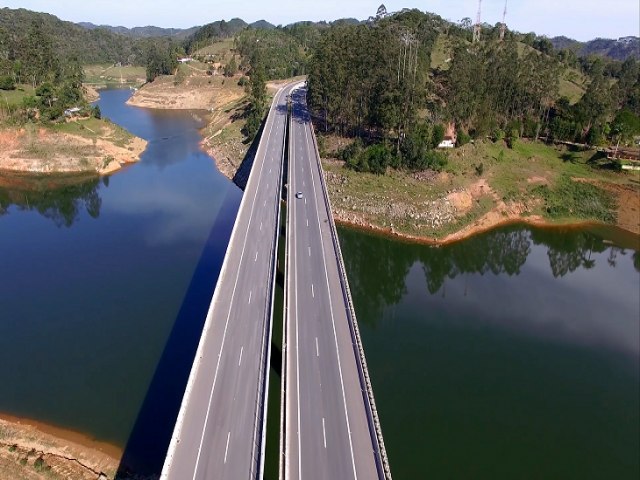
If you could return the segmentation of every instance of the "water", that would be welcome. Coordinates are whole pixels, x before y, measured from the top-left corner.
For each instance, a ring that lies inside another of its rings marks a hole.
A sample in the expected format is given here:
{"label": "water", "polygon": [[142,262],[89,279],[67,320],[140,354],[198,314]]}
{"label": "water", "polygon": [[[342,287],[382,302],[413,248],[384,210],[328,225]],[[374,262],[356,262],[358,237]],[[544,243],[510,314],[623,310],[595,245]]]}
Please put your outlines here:
{"label": "water", "polygon": [[[547,230],[511,226],[442,248],[405,244],[343,228],[340,236],[394,479],[439,478],[455,479],[598,478],[636,479],[639,473],[640,257],[638,239],[605,227],[592,232],[584,229]],[[620,248],[604,238],[612,238]]]}
{"label": "water", "polygon": [[[140,162],[106,179],[45,178],[34,182],[19,178],[0,181],[0,412],[42,421],[86,433],[124,448],[149,405],[169,411],[160,439],[170,433],[190,365],[239,204],[242,193],[216,170],[213,160],[198,149],[200,119],[188,112],[158,112],[125,106],[130,93],[124,90],[103,91],[99,104],[103,115],[150,142]],[[170,361],[171,373],[161,386],[171,391],[167,399],[152,398],[154,372],[163,365],[160,357],[167,346],[165,365]],[[178,337],[184,340],[179,348],[171,348],[171,329],[179,323]],[[167,450],[161,440],[157,448]]]}

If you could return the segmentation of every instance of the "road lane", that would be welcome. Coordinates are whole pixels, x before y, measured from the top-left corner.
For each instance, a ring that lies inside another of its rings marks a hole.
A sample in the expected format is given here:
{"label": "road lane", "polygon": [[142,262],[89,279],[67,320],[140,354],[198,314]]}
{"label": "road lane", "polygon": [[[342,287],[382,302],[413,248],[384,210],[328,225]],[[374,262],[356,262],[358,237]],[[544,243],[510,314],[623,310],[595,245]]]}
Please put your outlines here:
{"label": "road lane", "polygon": [[275,265],[286,119],[286,98],[292,86],[287,86],[276,94],[265,124],[263,136],[258,149],[207,318],[161,477],[178,480],[199,479],[261,479],[264,457],[263,430],[267,390],[264,386],[268,376],[271,331],[272,295],[275,278]]}
{"label": "road lane", "polygon": [[[286,370],[285,454],[284,479],[364,479],[383,478],[378,471],[366,408],[347,316],[347,304],[342,291],[335,248],[332,242],[328,211],[325,202],[311,129],[304,101],[304,89],[294,92],[293,118],[290,124],[290,149],[287,241],[288,245],[287,269]],[[303,192],[303,198],[294,198],[294,192]]]}

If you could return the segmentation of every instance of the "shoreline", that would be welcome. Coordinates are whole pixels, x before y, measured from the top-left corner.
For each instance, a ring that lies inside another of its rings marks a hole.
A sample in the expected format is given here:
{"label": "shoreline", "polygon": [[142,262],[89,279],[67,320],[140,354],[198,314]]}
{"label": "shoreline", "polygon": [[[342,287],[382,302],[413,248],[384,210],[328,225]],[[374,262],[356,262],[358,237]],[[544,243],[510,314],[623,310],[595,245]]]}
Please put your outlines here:
{"label": "shoreline", "polygon": [[524,217],[508,218],[490,225],[477,225],[471,224],[441,239],[433,237],[425,237],[407,234],[392,229],[370,224],[366,225],[338,218],[334,213],[334,220],[337,225],[370,234],[405,243],[439,247],[463,241],[475,236],[483,234],[499,228],[516,225],[552,230],[557,229],[576,229],[592,227],[618,228],[623,234],[635,236],[639,244],[636,248],[640,248],[640,235],[617,225],[594,221],[580,221],[552,222],[539,218],[532,219]]}
{"label": "shoreline", "polygon": [[18,417],[5,413],[0,413],[0,477],[21,480],[41,477],[33,477],[38,471],[47,472],[54,478],[94,479],[98,478],[113,479],[119,466],[124,449],[108,442],[97,440],[86,434],[31,419]]}
{"label": "shoreline", "polygon": [[[84,125],[89,122],[84,121],[75,125],[64,125],[68,129],[82,129],[87,130],[95,135],[90,137],[39,126],[28,128],[0,128],[0,146],[3,150],[0,154],[0,174],[47,175],[55,174],[68,175],[92,174],[101,177],[110,175],[131,164],[139,162],[148,144],[147,140],[126,133],[104,121],[95,121],[104,131],[93,130],[97,127],[92,123],[92,128]],[[127,139],[117,138],[123,135],[128,135]]]}

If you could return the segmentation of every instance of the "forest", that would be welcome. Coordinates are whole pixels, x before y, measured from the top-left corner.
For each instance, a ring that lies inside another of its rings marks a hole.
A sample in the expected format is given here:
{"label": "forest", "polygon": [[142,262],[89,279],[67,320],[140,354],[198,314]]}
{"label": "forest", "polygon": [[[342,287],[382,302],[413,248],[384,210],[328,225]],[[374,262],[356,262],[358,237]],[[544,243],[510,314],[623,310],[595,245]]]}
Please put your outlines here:
{"label": "forest", "polygon": [[[309,103],[316,115],[320,129],[356,138],[356,142],[342,153],[342,158],[354,169],[382,173],[389,166],[413,169],[441,168],[447,160],[435,148],[441,140],[446,125],[455,124],[458,146],[476,138],[504,139],[510,147],[520,138],[559,140],[598,145],[613,143],[630,144],[640,132],[640,103],[639,62],[632,56],[623,61],[594,56],[578,58],[573,50],[555,50],[548,38],[508,31],[501,40],[498,27],[483,26],[480,42],[472,42],[472,27],[469,18],[454,25],[433,14],[410,10],[391,15],[380,15],[364,24],[333,26],[325,30],[311,51],[308,69]],[[570,69],[578,69],[588,80],[585,93],[574,105],[559,93],[560,78]],[[439,35],[446,35],[453,48],[444,68],[431,68],[431,58]]]}

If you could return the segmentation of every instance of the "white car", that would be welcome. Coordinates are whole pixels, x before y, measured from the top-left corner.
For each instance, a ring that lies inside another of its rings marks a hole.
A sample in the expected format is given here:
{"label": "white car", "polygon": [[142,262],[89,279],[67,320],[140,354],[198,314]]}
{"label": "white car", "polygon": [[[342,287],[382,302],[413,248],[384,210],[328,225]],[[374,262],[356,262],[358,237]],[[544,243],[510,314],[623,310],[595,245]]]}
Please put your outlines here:
{"label": "white car", "polygon": [[299,199],[303,198],[303,196],[302,192],[298,191],[295,195],[296,198]]}

